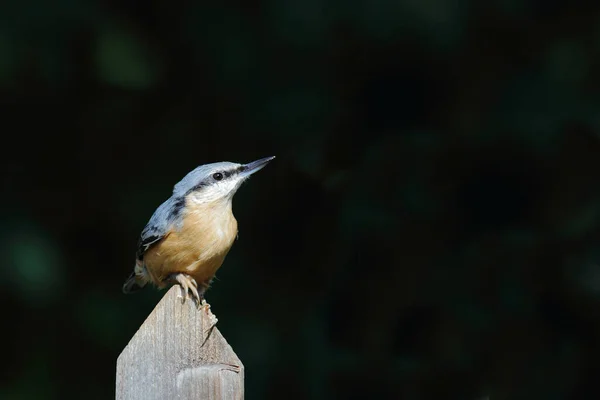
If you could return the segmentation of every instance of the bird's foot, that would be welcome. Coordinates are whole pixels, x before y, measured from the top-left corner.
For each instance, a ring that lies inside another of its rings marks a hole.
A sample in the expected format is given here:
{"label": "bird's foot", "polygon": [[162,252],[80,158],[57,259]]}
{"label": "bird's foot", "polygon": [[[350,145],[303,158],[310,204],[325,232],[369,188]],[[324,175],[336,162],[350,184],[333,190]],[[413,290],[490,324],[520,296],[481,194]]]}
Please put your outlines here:
{"label": "bird's foot", "polygon": [[204,346],[211,334],[218,321],[218,318],[212,313],[210,304],[207,303],[205,299],[202,299],[201,306],[205,311],[209,320],[209,327],[203,330],[206,336],[201,346]]}
{"label": "bird's foot", "polygon": [[174,274],[172,278],[181,286],[182,290],[182,303],[185,303],[185,301],[188,296],[188,291],[192,293],[192,297],[196,302],[199,309],[202,305],[203,295],[198,292],[198,287],[197,283],[194,278],[186,274],[182,273],[177,273],[179,274]]}
{"label": "bird's foot", "polygon": [[204,308],[205,311],[209,319],[211,327],[215,325],[218,321],[218,318],[212,313],[210,304],[207,303],[205,299],[202,299],[201,305],[200,308]]}

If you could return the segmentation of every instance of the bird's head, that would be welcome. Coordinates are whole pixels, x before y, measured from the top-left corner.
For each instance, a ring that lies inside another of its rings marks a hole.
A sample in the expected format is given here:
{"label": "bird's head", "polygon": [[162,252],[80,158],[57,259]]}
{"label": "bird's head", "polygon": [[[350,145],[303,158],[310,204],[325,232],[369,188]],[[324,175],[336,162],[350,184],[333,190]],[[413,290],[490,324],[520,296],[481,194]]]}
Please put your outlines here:
{"label": "bird's head", "polygon": [[242,164],[229,162],[220,162],[202,165],[190,172],[179,182],[174,186],[173,195],[179,197],[186,197],[190,196],[191,200],[197,203],[208,203],[223,200],[230,201],[240,185],[254,173],[260,170],[270,161],[276,157],[267,157],[246,164]]}

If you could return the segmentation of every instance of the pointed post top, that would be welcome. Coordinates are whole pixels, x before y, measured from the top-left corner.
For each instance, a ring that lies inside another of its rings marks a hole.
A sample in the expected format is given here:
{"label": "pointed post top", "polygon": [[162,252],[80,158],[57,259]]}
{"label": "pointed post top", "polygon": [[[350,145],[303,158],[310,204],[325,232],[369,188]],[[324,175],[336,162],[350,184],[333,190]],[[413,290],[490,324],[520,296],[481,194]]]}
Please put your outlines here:
{"label": "pointed post top", "polygon": [[144,322],[117,359],[116,400],[143,400],[174,398],[181,399],[234,400],[242,400],[244,396],[243,389],[244,367],[239,359],[215,325],[217,320],[211,312],[208,303],[198,308],[193,300],[188,298],[182,303],[181,290],[178,285],[171,287]]}

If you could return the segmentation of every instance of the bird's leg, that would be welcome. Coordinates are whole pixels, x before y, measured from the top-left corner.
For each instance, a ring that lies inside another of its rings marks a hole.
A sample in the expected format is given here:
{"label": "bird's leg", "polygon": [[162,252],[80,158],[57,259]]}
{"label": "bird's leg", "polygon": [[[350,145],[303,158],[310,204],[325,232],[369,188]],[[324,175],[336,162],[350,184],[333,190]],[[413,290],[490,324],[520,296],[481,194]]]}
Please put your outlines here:
{"label": "bird's leg", "polygon": [[172,278],[181,286],[183,293],[183,298],[182,302],[184,303],[190,290],[192,294],[192,298],[194,298],[200,307],[202,295],[198,291],[197,287],[197,283],[194,278],[186,274],[182,273],[172,274]]}

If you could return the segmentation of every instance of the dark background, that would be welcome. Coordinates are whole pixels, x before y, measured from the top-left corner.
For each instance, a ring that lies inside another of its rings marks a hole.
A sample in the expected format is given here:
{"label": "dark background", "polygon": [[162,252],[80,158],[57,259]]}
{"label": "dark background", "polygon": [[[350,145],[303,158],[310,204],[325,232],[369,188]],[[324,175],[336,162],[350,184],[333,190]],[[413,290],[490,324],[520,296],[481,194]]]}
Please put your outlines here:
{"label": "dark background", "polygon": [[600,353],[600,12],[599,2],[423,0],[387,1],[193,1],[74,0],[36,1],[5,0],[0,7],[0,97],[1,101],[0,302],[2,306],[0,399],[113,399],[116,357],[164,293],[151,289],[134,296],[123,296],[120,287],[132,268],[138,235],[155,208],[169,196],[173,185],[195,166],[216,161],[246,162],[273,154],[278,158],[241,188],[233,202],[241,233],[207,297],[219,319],[219,327],[246,366],[247,399],[583,399],[600,398],[596,370]]}

